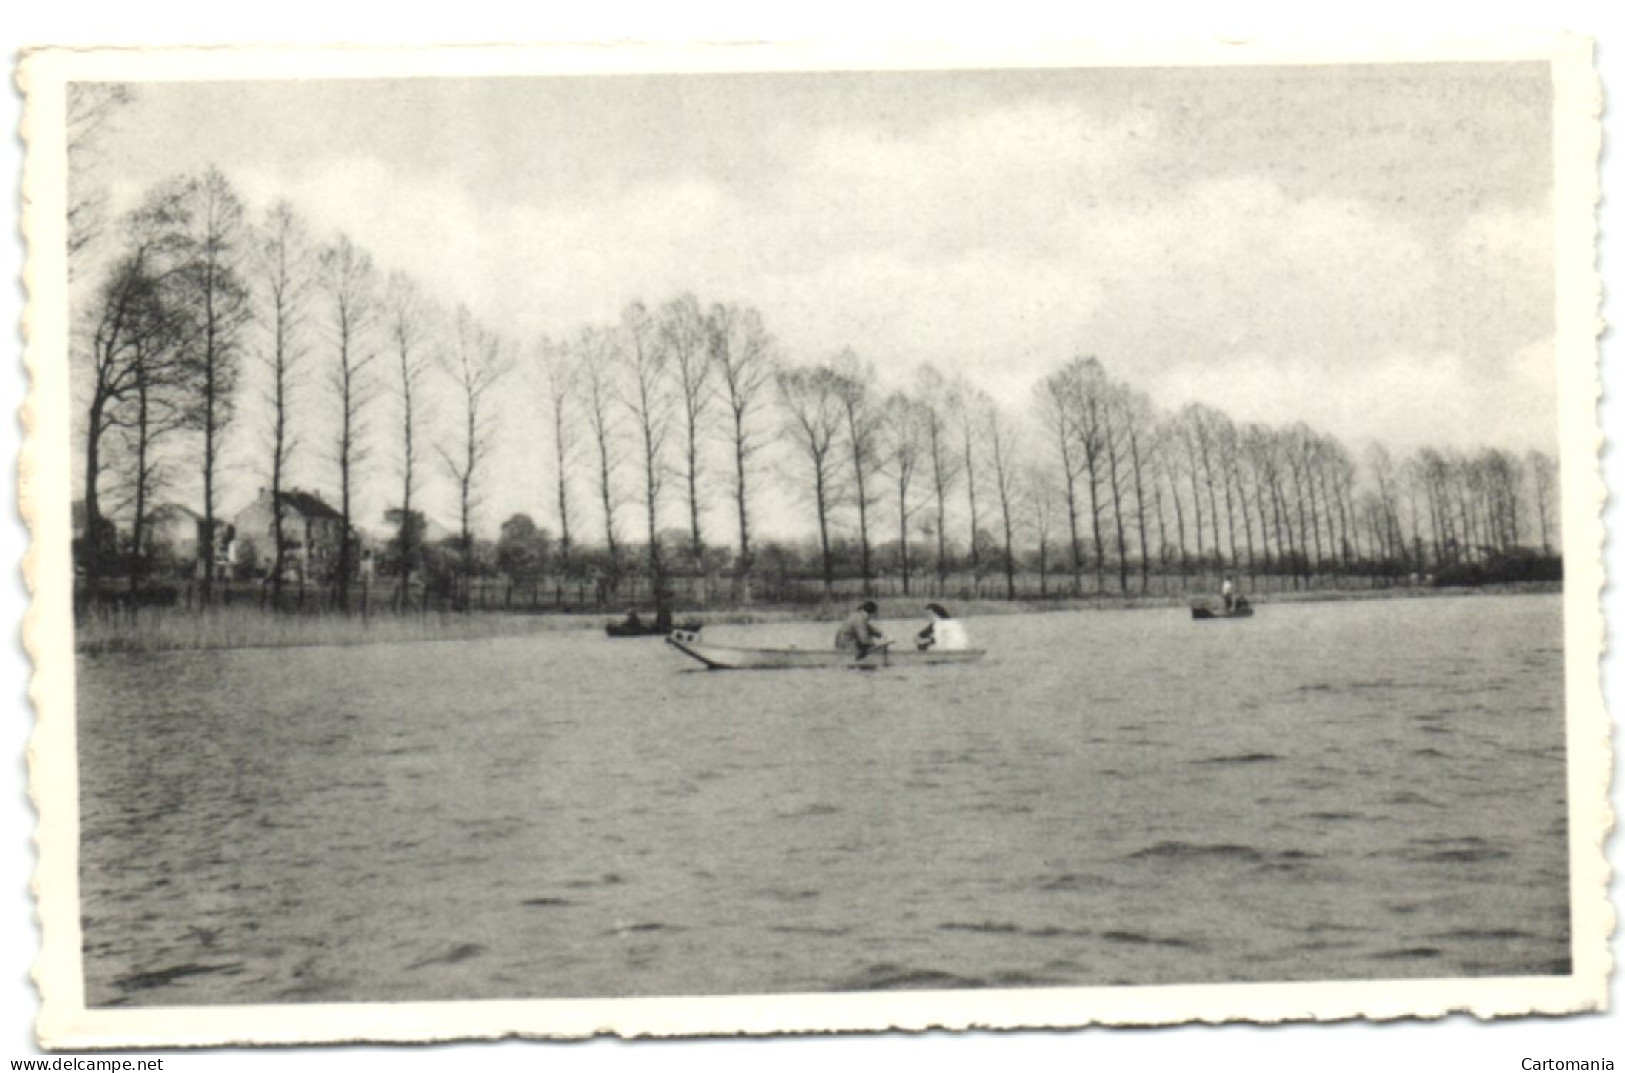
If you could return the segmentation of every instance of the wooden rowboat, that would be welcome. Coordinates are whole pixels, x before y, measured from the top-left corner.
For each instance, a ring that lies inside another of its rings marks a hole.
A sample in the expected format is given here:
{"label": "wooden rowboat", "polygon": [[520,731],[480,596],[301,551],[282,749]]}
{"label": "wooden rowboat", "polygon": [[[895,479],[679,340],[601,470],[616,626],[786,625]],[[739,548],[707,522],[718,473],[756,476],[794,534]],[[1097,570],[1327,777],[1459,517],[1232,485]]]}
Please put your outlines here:
{"label": "wooden rowboat", "polygon": [[1191,608],[1192,618],[1196,620],[1202,620],[1252,617],[1254,611],[1250,604],[1244,603],[1228,611],[1203,605],[1196,605]]}
{"label": "wooden rowboat", "polygon": [[614,638],[666,636],[677,630],[697,633],[703,627],[700,622],[692,621],[677,625],[665,626],[641,623],[635,625],[625,622],[611,623],[605,626],[606,635]]}
{"label": "wooden rowboat", "polygon": [[701,642],[691,634],[678,632],[667,638],[668,644],[711,669],[876,668],[886,666],[917,666],[972,662],[986,654],[982,649],[947,650],[927,649],[923,650],[903,649],[881,646],[860,657],[853,652],[834,649],[770,649],[735,647]]}

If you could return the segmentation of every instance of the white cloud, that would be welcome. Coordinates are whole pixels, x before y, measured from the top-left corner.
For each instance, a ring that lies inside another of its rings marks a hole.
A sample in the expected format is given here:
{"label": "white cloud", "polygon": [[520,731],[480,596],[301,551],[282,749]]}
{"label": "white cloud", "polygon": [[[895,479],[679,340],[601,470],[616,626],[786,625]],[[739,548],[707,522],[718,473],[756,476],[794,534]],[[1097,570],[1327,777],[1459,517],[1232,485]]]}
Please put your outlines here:
{"label": "white cloud", "polygon": [[[441,155],[433,165],[361,143],[295,159],[266,152],[216,160],[260,212],[277,197],[292,200],[324,235],[342,228],[384,267],[404,269],[447,306],[465,302],[492,327],[521,342],[611,320],[634,297],[655,305],[680,291],[757,306],[793,358],[817,359],[850,344],[899,384],[923,361],[966,375],[1012,407],[1025,406],[1033,380],[1073,354],[1092,354],[1165,407],[1200,398],[1245,419],[1311,422],[1352,442],[1370,436],[1391,442],[1549,444],[1556,406],[1551,382],[1550,215],[1546,205],[1467,212],[1454,200],[1429,213],[1356,193],[1287,194],[1281,176],[1223,167],[1196,181],[1173,115],[1128,105],[1110,122],[1090,100],[1014,95],[911,110],[905,123],[880,106],[828,122],[814,109],[740,137],[737,159],[727,158],[728,138],[711,131],[705,152],[685,157],[677,131],[652,156],[624,143],[600,158],[589,144],[538,147],[537,153],[580,153],[551,170],[516,142],[488,155]],[[200,168],[226,140],[177,138],[136,148],[116,191],[127,205],[161,175]],[[506,434],[503,461],[529,488],[513,508],[540,501],[540,456],[521,430]]]}

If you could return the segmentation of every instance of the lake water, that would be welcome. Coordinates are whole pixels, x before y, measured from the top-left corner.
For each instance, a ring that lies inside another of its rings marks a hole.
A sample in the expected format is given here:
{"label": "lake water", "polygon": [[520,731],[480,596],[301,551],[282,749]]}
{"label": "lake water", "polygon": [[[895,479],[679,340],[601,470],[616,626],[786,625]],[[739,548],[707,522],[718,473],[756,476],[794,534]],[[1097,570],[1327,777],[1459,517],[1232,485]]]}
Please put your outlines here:
{"label": "lake water", "polygon": [[[976,666],[708,673],[656,640],[610,640],[586,630],[503,640],[87,658],[78,663],[85,964],[89,1005],[460,999],[1565,974],[1569,961],[1560,600],[1553,595],[1265,605],[1251,621],[1193,623],[1182,609],[989,617],[968,624],[989,657]],[[708,628],[715,642],[827,645],[832,624]]]}

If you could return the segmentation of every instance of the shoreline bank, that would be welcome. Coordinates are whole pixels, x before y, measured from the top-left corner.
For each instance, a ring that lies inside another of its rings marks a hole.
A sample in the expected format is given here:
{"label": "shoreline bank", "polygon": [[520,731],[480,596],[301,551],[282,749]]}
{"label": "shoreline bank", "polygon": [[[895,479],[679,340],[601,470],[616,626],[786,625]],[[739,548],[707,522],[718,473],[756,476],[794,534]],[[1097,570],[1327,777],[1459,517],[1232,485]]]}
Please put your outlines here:
{"label": "shoreline bank", "polygon": [[[228,605],[201,611],[154,608],[133,612],[94,611],[75,620],[75,652],[84,656],[277,647],[293,648],[487,639],[571,630],[599,631],[622,616],[605,612],[484,610],[359,616],[331,614],[277,615],[252,606]],[[943,599],[956,617],[968,619],[998,615],[1091,611],[1106,612],[1181,608],[1218,598],[1168,594],[1114,595],[1006,600],[985,598]],[[1249,597],[1261,611],[1273,604],[1554,594],[1562,591],[1560,584],[1539,582],[1460,588],[1405,586],[1369,589],[1307,589]],[[750,625],[801,621],[830,622],[846,616],[855,600],[809,604],[765,604],[740,607],[678,608],[678,620],[693,619],[708,625]],[[879,621],[922,618],[928,596],[876,596]]]}

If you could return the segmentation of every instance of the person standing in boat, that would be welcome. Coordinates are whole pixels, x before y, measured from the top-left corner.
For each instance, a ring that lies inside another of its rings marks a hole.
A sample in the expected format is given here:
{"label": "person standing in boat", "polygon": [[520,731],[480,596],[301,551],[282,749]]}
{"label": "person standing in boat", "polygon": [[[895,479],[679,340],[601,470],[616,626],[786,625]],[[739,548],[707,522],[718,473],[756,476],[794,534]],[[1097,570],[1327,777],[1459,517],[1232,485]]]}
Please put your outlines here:
{"label": "person standing in boat", "polygon": [[860,658],[886,639],[883,634],[874,624],[872,618],[878,611],[877,603],[867,600],[844,620],[838,630],[835,641],[835,647],[840,650],[855,651]]}
{"label": "person standing in boat", "polygon": [[1221,592],[1225,611],[1228,613],[1234,610],[1236,597],[1234,578],[1227,573],[1222,581]]}
{"label": "person standing in boat", "polygon": [[933,648],[940,650],[963,650],[969,648],[968,635],[962,622],[954,618],[942,604],[933,602],[926,606],[932,620],[917,635],[917,647],[921,650]]}

